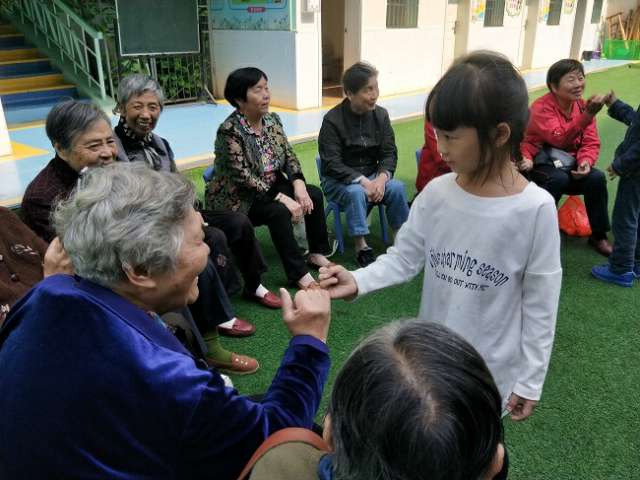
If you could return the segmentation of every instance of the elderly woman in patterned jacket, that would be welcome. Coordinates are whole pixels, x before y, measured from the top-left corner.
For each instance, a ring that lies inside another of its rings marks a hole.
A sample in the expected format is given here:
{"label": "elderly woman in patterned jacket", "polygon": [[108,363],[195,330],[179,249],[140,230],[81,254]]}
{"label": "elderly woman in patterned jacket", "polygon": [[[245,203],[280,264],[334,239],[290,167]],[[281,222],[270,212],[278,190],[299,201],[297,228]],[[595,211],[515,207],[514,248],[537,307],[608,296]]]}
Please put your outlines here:
{"label": "elderly woman in patterned jacket", "polygon": [[[216,175],[207,188],[207,207],[215,211],[233,211],[245,213],[255,226],[267,225],[291,285],[303,288],[317,286],[307,267],[316,268],[329,264],[325,254],[330,251],[324,214],[322,191],[317,187],[306,184],[300,164],[287,139],[279,115],[269,112],[270,93],[266,74],[257,68],[249,67],[236,70],[229,75],[225,88],[225,97],[236,109],[219,127],[215,143],[215,159]],[[294,238],[293,225],[305,221],[310,253],[306,262]]]}

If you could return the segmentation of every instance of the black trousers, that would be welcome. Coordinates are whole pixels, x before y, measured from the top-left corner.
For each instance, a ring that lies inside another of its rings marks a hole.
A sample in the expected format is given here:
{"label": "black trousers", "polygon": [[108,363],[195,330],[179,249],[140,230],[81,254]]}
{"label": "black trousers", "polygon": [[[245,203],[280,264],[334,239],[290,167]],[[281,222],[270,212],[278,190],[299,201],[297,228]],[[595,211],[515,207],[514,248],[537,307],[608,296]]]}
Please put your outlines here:
{"label": "black trousers", "polygon": [[[293,284],[309,272],[304,258],[294,237],[291,213],[285,205],[275,200],[264,201],[260,200],[254,202],[247,215],[255,226],[266,225],[269,229],[272,240],[281,260],[289,282]],[[304,217],[308,243],[310,253],[329,253],[330,249],[324,212],[323,194],[319,187],[307,184],[307,190],[314,206],[313,211]],[[276,182],[272,188],[279,192],[294,199],[293,185],[288,181],[283,179]]]}
{"label": "black trousers", "polygon": [[594,238],[598,240],[606,238],[606,234],[610,229],[610,225],[608,213],[608,196],[605,173],[593,167],[588,175],[580,179],[574,179],[570,173],[549,165],[539,165],[529,172],[529,178],[539,186],[546,189],[554,198],[557,205],[563,194],[572,195],[583,195],[587,213]]}
{"label": "black trousers", "polygon": [[189,309],[200,332],[204,333],[213,329],[218,325],[232,319],[235,315],[228,296],[216,269],[211,259],[208,259],[207,265],[205,269],[198,277],[198,281],[199,295],[195,303],[189,305]]}
{"label": "black trousers", "polygon": [[[205,235],[207,235],[207,230],[220,232],[224,238],[216,238],[216,244],[223,244],[223,248],[230,249],[233,254],[235,262],[243,278],[245,290],[253,293],[261,283],[261,275],[268,270],[251,222],[247,216],[239,212],[202,210],[201,213],[205,221],[209,224],[209,229],[205,228]],[[224,262],[223,258],[216,258],[212,255],[214,263]],[[221,275],[226,285],[225,277]],[[220,273],[220,268],[216,266]]]}

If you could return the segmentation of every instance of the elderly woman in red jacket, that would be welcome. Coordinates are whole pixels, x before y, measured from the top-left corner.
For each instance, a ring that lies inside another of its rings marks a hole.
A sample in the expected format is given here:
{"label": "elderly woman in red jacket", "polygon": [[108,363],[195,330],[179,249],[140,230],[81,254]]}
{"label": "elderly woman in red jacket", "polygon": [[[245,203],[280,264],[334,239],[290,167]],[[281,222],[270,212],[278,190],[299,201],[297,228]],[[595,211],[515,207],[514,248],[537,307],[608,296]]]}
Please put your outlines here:
{"label": "elderly woman in red jacket", "polygon": [[585,76],[582,64],[576,60],[564,59],[552,64],[547,74],[548,93],[532,103],[530,110],[530,119],[521,148],[523,159],[518,166],[522,172],[528,172],[530,179],[551,193],[557,203],[563,194],[583,195],[592,232],[589,243],[600,254],[608,256],[612,248],[607,239],[607,233],[610,228],[608,213],[608,195],[605,176],[603,172],[595,168],[600,148],[595,116],[601,109],[604,103],[604,95],[594,95],[586,101],[582,99],[585,88]]}

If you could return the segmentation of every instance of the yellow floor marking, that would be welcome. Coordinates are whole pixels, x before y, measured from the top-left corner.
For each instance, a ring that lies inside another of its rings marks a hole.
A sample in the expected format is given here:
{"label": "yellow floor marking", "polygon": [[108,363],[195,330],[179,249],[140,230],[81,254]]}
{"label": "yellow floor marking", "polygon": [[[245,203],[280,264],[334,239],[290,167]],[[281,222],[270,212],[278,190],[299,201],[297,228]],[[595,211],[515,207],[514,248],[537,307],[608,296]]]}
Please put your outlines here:
{"label": "yellow floor marking", "polygon": [[49,153],[47,150],[44,150],[20,143],[11,141],[13,153],[9,155],[0,156],[0,163],[14,162],[19,160]]}

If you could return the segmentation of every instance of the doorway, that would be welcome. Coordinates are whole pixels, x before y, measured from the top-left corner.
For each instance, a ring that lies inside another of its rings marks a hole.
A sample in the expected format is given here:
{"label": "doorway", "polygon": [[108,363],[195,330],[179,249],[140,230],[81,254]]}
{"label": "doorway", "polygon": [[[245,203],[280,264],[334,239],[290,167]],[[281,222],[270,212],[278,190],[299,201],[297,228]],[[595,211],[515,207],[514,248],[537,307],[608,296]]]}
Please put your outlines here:
{"label": "doorway", "polygon": [[535,42],[537,30],[539,9],[540,7],[540,0],[528,0],[525,2],[524,25],[524,37],[521,41],[521,47],[519,56],[521,59],[520,69],[529,69],[532,67]]}
{"label": "doorway", "polygon": [[343,94],[341,83],[342,73],[344,69],[345,31],[345,0],[322,0],[321,5],[322,65],[322,102],[323,106],[338,104],[341,101]]}

